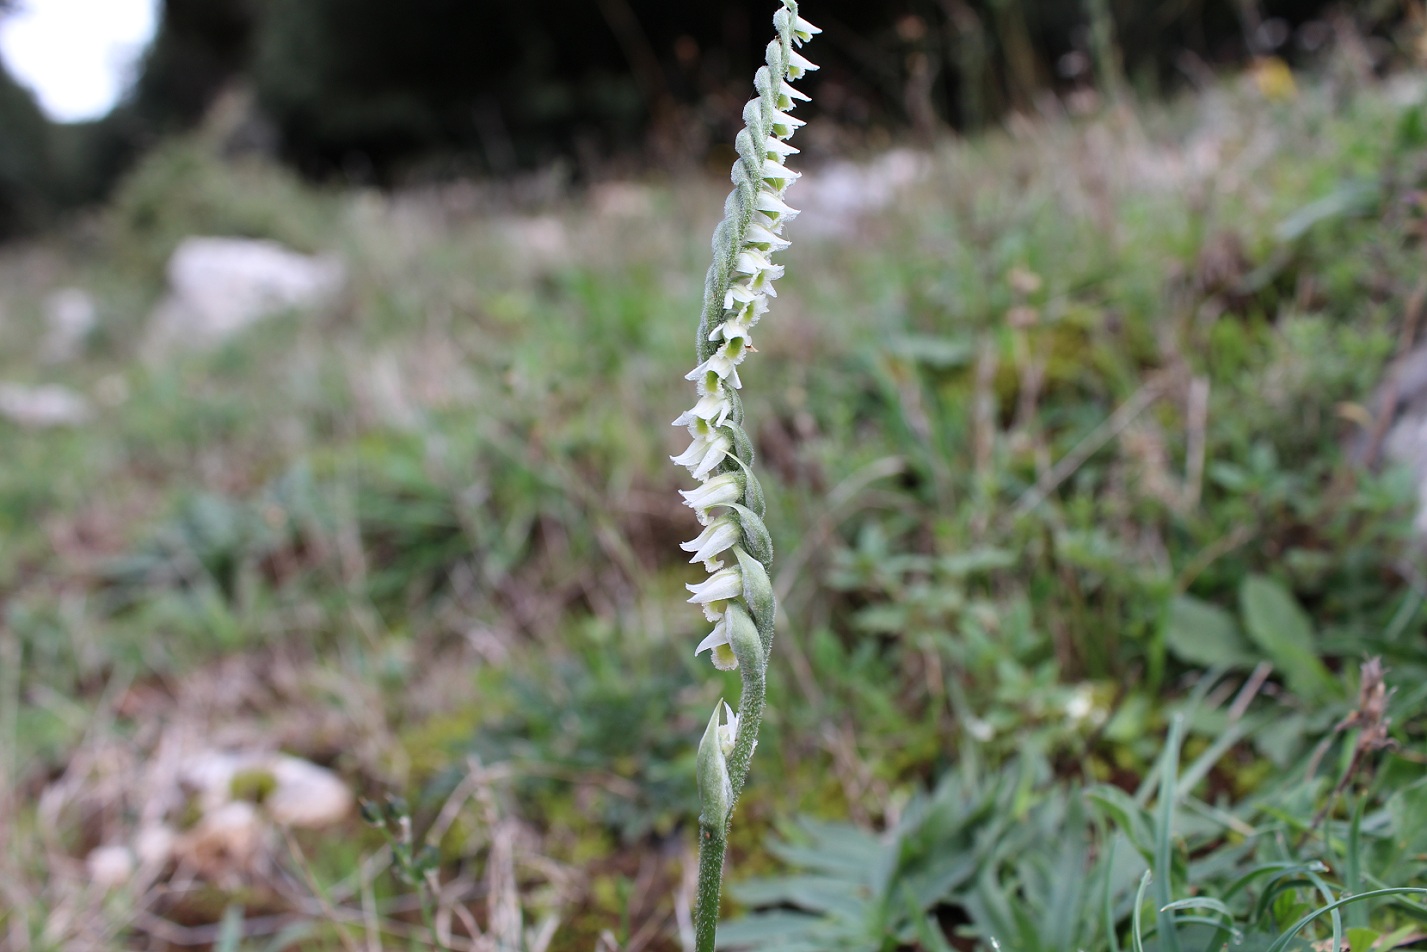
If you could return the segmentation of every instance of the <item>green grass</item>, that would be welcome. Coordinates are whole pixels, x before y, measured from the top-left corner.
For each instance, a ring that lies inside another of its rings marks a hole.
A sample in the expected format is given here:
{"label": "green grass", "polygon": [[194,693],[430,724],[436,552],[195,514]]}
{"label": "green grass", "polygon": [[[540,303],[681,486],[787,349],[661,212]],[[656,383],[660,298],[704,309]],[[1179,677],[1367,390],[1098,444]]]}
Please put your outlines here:
{"label": "green grass", "polygon": [[[1343,450],[1401,335],[1406,303],[1420,282],[1424,113],[1375,89],[1309,88],[1294,102],[1270,103],[1234,83],[1168,106],[942,144],[923,179],[863,224],[860,241],[792,232],[787,275],[744,374],[783,606],[761,751],[731,844],[729,929],[763,949],[1108,949],[1297,948],[1309,940],[1409,935],[1423,905],[1397,888],[1421,885],[1423,613],[1408,540],[1414,489],[1401,472],[1357,470]],[[438,854],[447,910],[468,909],[477,928],[538,949],[675,948],[692,843],[693,753],[705,710],[737,687],[691,656],[700,631],[676,544],[694,532],[672,464],[703,269],[722,187],[703,181],[642,185],[630,211],[578,197],[513,213],[508,196],[318,194],[261,165],[232,171],[191,141],[158,151],[99,219],[0,258],[0,378],[61,381],[96,397],[97,422],[71,431],[0,430],[0,842],[0,932],[14,948],[158,947],[160,917],[225,948],[276,948],[265,914],[303,948],[424,947],[410,888],[388,875],[361,823],[276,844],[276,876],[167,899],[86,891],[81,863],[89,848],[130,835],[141,804],[127,785],[173,723],[255,737],[335,766],[366,797],[405,792]],[[180,235],[251,234],[345,255],[353,285],[330,313],[277,318],[213,352],[146,362],[139,342],[165,254]],[[95,291],[103,321],[80,361],[48,370],[37,363],[43,294],[69,283]],[[1354,757],[1360,661],[1385,659],[1389,746]]]}

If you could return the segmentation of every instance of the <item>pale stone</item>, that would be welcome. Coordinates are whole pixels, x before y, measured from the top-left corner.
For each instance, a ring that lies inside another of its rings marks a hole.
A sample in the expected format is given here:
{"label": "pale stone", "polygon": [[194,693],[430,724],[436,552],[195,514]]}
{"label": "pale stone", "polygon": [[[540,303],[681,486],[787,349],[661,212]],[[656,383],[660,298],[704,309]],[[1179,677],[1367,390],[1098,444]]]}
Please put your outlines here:
{"label": "pale stone", "polygon": [[89,420],[92,412],[88,401],[76,392],[58,385],[45,385],[33,387],[10,383],[0,383],[0,416],[23,427],[35,429],[77,425]]}
{"label": "pale stone", "polygon": [[797,234],[818,237],[855,238],[859,232],[859,217],[888,208],[903,194],[926,178],[930,171],[931,163],[928,155],[908,149],[894,149],[865,164],[842,161],[802,172],[802,178],[790,188],[783,200],[802,211],[794,228]]}
{"label": "pale stone", "polygon": [[213,237],[192,237],[184,240],[169,260],[167,271],[169,291],[151,316],[150,346],[161,350],[174,346],[201,348],[216,345],[262,319],[285,311],[318,309],[331,303],[345,284],[345,267],[333,257],[303,255],[271,241]]}
{"label": "pale stone", "polygon": [[76,288],[63,288],[52,293],[45,299],[44,308],[46,335],[41,345],[40,354],[42,360],[48,363],[60,363],[72,360],[79,356],[85,341],[97,324],[97,308],[93,299],[86,291]]}
{"label": "pale stone", "polygon": [[234,801],[204,815],[194,827],[178,838],[175,844],[175,857],[208,879],[227,880],[235,874],[249,872],[254,869],[263,844],[265,825],[255,806],[245,801]]}
{"label": "pale stone", "polygon": [[183,780],[197,794],[198,802],[205,813],[216,811],[233,799],[233,780],[244,774],[266,774],[272,778],[271,788],[266,791],[260,806],[262,814],[278,825],[308,828],[324,826],[339,821],[350,812],[354,799],[350,789],[334,772],[303,759],[284,754],[215,752],[196,757],[185,766]]}
{"label": "pale stone", "polygon": [[353,807],[353,795],[344,782],[332,771],[302,759],[282,755],[269,763],[276,785],[264,800],[263,806],[274,823],[285,826],[312,828],[330,825],[345,818]]}
{"label": "pale stone", "polygon": [[105,889],[115,888],[129,881],[135,871],[135,858],[133,852],[126,846],[114,844],[98,847],[89,853],[85,862],[86,872],[90,880],[96,885]]}
{"label": "pale stone", "polygon": [[161,824],[154,824],[140,829],[134,840],[134,851],[140,863],[145,867],[160,867],[167,863],[174,853],[176,834],[171,828]]}

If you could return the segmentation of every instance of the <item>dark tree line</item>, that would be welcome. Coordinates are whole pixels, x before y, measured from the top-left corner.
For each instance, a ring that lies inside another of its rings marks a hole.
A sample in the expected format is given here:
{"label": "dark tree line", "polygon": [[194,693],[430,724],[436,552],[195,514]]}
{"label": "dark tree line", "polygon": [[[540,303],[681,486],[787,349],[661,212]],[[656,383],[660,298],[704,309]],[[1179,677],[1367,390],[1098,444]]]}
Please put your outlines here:
{"label": "dark tree line", "polygon": [[[131,96],[106,120],[58,129],[47,126],[23,91],[0,75],[0,234],[41,219],[47,208],[98,199],[133,158],[154,140],[198,123],[223,89],[238,83],[251,90],[265,130],[260,143],[307,173],[389,183],[418,174],[503,174],[564,159],[579,171],[620,160],[697,161],[731,138],[772,11],[768,0],[669,3],[658,0],[556,0],[527,4],[453,0],[164,0],[160,32],[146,56]],[[1401,0],[1198,0],[806,0],[804,9],[826,32],[817,43],[819,108],[850,127],[974,128],[1031,103],[1039,91],[1105,82],[1108,70],[1143,87],[1167,88],[1190,70],[1271,52],[1293,59],[1311,55],[1336,15],[1386,37],[1407,8]]]}

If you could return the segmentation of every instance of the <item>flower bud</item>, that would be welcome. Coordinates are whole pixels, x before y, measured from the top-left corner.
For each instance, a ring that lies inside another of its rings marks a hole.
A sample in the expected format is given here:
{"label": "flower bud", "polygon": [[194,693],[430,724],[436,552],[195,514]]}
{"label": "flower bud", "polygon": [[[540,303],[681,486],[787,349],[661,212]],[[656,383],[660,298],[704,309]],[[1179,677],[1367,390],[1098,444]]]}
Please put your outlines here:
{"label": "flower bud", "polygon": [[700,823],[710,827],[716,827],[726,822],[732,804],[733,792],[720,735],[720,707],[716,706],[700,743],[697,756],[697,778],[701,804]]}

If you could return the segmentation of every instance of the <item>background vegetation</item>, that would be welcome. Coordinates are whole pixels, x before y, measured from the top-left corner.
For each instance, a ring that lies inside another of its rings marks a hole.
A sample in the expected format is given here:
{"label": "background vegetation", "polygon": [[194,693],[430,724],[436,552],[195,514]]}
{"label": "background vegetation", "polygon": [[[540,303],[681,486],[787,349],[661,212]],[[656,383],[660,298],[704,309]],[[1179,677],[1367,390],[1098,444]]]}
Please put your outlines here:
{"label": "background vegetation", "polygon": [[[0,185],[0,237],[32,229],[60,212],[104,198],[137,157],[167,136],[215,118],[227,152],[274,155],[308,176],[354,184],[397,184],[553,169],[578,183],[633,169],[728,165],[747,80],[761,58],[766,11],[752,0],[677,8],[647,0],[551,0],[535,18],[508,4],[421,0],[398,5],[371,0],[163,0],[160,29],[126,100],[103,119],[40,131],[30,99],[1,78],[0,124],[6,131]],[[926,139],[949,127],[974,132],[1010,112],[1035,113],[1049,91],[1117,90],[1127,76],[1142,93],[1158,94],[1203,81],[1213,68],[1274,54],[1296,67],[1319,64],[1334,35],[1353,33],[1373,46],[1373,59],[1402,53],[1399,27],[1418,9],[1411,0],[1370,0],[1347,4],[1310,0],[908,0],[886,3],[826,0],[822,13],[820,109],[836,122],[801,146],[815,156],[845,154],[907,129]]]}
{"label": "background vegetation", "polygon": [[[1421,940],[1422,904],[1407,895],[1376,895],[1299,926],[1340,897],[1422,884],[1427,651],[1412,475],[1351,460],[1388,362],[1411,347],[1421,308],[1427,109],[1420,73],[1375,77],[1363,37],[1345,34],[1318,77],[1246,72],[1166,104],[1057,114],[899,156],[916,171],[888,203],[839,230],[827,182],[851,175],[861,195],[880,173],[811,166],[778,300],[745,375],[783,607],[763,746],[734,831],[729,944],[790,950],[1221,948],[1405,947]],[[694,744],[724,683],[691,655],[700,632],[677,545],[693,531],[671,454],[707,246],[725,186],[698,176],[600,185],[573,199],[550,187],[334,191],[256,157],[232,157],[210,129],[154,148],[83,226],[8,250],[0,261],[0,378],[64,382],[92,398],[96,419],[71,429],[0,429],[0,944],[10,949],[426,947],[413,887],[388,873],[384,839],[355,818],[337,829],[273,840],[269,866],[224,878],[168,869],[151,888],[98,889],[83,866],[90,849],[130,834],[145,806],[139,777],[176,731],[275,746],[331,766],[369,799],[406,795],[441,884],[436,917],[456,948],[676,949],[688,916]],[[323,314],[279,317],[214,351],[147,360],[140,343],[167,254],[184,234],[244,234],[342,254],[353,276],[342,302]],[[101,320],[75,363],[42,363],[45,295],[71,284],[96,294]]]}

